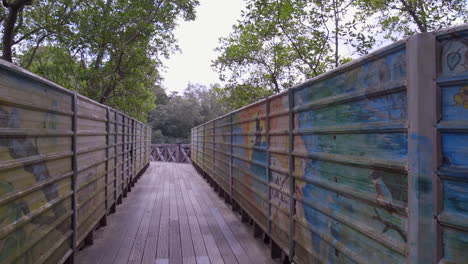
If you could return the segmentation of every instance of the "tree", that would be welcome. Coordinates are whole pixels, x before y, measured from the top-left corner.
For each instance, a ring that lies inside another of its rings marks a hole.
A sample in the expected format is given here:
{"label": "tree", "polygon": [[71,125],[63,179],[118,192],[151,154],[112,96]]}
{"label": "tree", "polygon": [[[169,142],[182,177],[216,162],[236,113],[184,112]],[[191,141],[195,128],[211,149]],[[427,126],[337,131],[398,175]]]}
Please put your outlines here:
{"label": "tree", "polygon": [[368,29],[377,34],[383,34],[384,38],[394,41],[417,33],[433,31],[459,24],[468,22],[468,2],[465,0],[433,0],[429,1],[421,0],[358,0],[355,5],[360,9],[359,18],[377,22],[368,26]]}
{"label": "tree", "polygon": [[189,84],[181,96],[177,92],[167,95],[167,102],[164,104],[157,104],[156,108],[150,113],[149,123],[153,130],[152,139],[153,143],[190,143],[190,138],[191,128],[215,118],[225,113],[223,108],[217,98],[216,89],[217,85],[213,85],[209,88],[205,86],[197,84]]}
{"label": "tree", "polygon": [[268,90],[275,93],[322,73],[348,61],[347,57],[341,54],[341,46],[350,44],[356,47],[356,52],[365,53],[370,49],[374,40],[370,35],[362,34],[353,34],[351,29],[357,27],[356,20],[345,21],[343,17],[354,14],[352,10],[348,11],[355,0],[336,1],[292,0],[250,0],[239,22],[233,27],[233,31],[228,37],[220,39],[220,45],[217,50],[221,55],[212,63],[222,79],[228,81],[225,94],[237,98],[244,97],[237,92],[245,92],[250,89],[249,94],[257,98],[265,95]]}
{"label": "tree", "polygon": [[77,0],[2,0],[2,6],[5,7],[0,9],[0,31],[2,35],[2,59],[12,62],[15,52],[14,47],[23,45],[37,47],[42,43],[46,41],[51,41],[53,36],[58,33],[63,31],[64,27],[70,24],[69,19],[77,4]]}
{"label": "tree", "polygon": [[241,84],[237,85],[229,85],[225,87],[216,87],[215,90],[217,99],[222,107],[224,112],[229,112],[260,100],[264,98],[273,94],[273,91],[265,88],[252,86],[247,84]]}
{"label": "tree", "polygon": [[467,2],[463,0],[436,0],[432,1],[416,0],[330,0],[326,1],[312,0],[247,0],[247,6],[240,21],[234,26],[231,35],[220,39],[218,50],[220,54],[213,63],[213,67],[219,74],[221,79],[229,82],[221,94],[230,98],[237,107],[250,101],[241,99],[246,92],[254,99],[265,95],[265,90],[275,93],[348,62],[353,56],[366,54],[383,41],[387,41],[408,36],[417,32],[427,32],[467,21]]}
{"label": "tree", "polygon": [[[14,44],[14,40],[15,32],[21,24],[17,26],[16,24],[19,16],[21,16],[24,8],[27,5],[31,5],[32,0],[16,0],[12,1],[6,0],[2,0],[3,7],[7,9],[7,13],[2,16],[2,20],[4,21],[4,31],[2,39],[2,58],[8,61],[12,61],[12,47]],[[4,13],[4,11],[1,12]]]}
{"label": "tree", "polygon": [[[99,102],[119,109],[145,122],[149,111],[154,107],[155,98],[154,94],[161,79],[158,69],[162,67],[160,57],[168,57],[178,49],[173,32],[177,25],[178,19],[191,20],[195,19],[195,8],[198,4],[198,0],[92,0],[88,1],[66,0],[36,0],[30,8],[19,7],[17,14],[18,22],[12,23],[14,27],[12,36],[6,36],[8,32],[6,25],[1,28],[3,39],[7,38],[13,41],[9,47],[3,46],[5,50],[11,49],[10,55],[4,51],[3,56],[10,56],[15,54],[11,48],[17,44],[17,57],[21,65],[68,88],[73,89]],[[10,11],[6,12],[2,8],[0,17],[3,21],[15,12]],[[5,1],[9,6],[20,1]]]}

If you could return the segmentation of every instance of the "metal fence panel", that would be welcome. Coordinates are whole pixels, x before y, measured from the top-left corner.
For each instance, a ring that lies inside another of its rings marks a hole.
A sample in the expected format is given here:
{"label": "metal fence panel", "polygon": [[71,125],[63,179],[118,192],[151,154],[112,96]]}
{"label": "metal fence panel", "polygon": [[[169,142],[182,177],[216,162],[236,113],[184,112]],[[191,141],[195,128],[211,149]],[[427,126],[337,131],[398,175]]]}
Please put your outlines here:
{"label": "metal fence panel", "polygon": [[[119,167],[121,160],[117,157],[124,151],[118,149],[123,140],[121,136],[123,132],[121,114],[116,111],[70,91],[24,70],[10,63],[0,60],[0,263],[62,263],[73,257],[73,253],[93,231],[98,224],[112,209],[122,191],[129,186],[116,181],[123,172]],[[146,148],[145,167],[149,162],[149,149],[150,129],[134,120],[133,125],[141,124],[145,129]],[[127,152],[130,156],[127,160],[135,162],[134,152]]]}
{"label": "metal fence panel", "polygon": [[[194,160],[194,164],[225,190],[224,153],[230,158],[231,198],[256,222],[291,259],[298,263],[464,263],[468,261],[466,250],[468,245],[467,210],[468,136],[468,72],[466,67],[468,50],[468,26],[459,27],[434,33],[418,34],[405,41],[398,42],[299,85],[287,91],[245,107],[215,120],[215,173],[208,171],[211,165],[211,121],[192,130],[198,132],[197,141],[207,144],[197,148],[197,154],[204,158]],[[223,134],[232,135],[229,155],[222,147],[226,143]],[[221,124],[230,118],[231,133],[224,133]]]}

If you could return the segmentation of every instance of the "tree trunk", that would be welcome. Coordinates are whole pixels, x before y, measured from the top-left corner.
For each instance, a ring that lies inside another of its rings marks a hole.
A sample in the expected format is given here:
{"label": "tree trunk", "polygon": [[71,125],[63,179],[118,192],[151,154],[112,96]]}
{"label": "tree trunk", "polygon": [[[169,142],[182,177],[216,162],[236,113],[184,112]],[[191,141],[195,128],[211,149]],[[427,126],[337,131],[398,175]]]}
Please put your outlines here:
{"label": "tree trunk", "polygon": [[2,41],[2,47],[3,45],[2,54],[2,59],[12,62],[12,50],[14,39],[14,31],[19,12],[22,7],[23,6],[13,5],[9,7],[8,8],[8,13],[6,18],[4,22],[4,29]]}
{"label": "tree trunk", "polygon": [[12,49],[14,44],[15,28],[19,13],[21,12],[25,5],[31,5],[33,0],[17,0],[11,3],[5,0],[2,1],[3,6],[8,9],[8,13],[4,21],[3,35],[2,42],[2,59],[12,62]]}

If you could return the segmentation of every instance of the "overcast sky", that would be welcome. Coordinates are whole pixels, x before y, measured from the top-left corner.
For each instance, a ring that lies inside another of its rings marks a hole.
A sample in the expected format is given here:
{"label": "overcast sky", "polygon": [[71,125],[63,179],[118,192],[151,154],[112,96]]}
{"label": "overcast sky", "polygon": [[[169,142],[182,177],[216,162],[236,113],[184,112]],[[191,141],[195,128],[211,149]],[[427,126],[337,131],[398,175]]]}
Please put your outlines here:
{"label": "overcast sky", "polygon": [[218,38],[227,36],[231,31],[232,27],[241,16],[241,11],[244,6],[243,0],[201,0],[197,10],[197,17],[195,21],[187,22],[181,22],[175,33],[176,38],[178,39],[181,52],[174,55],[168,60],[163,61],[167,67],[166,72],[162,74],[164,79],[163,84],[168,92],[173,91],[183,92],[188,83],[197,83],[207,85],[214,83],[219,83],[218,75],[210,68],[211,61],[217,57],[214,51],[218,44]]}

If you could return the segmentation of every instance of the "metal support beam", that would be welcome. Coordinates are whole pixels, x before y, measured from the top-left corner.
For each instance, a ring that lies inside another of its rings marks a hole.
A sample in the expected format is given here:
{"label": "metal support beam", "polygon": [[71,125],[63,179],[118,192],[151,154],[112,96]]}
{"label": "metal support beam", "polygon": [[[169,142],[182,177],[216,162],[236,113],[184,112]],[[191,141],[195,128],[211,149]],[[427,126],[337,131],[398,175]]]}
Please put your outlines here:
{"label": "metal support beam", "polygon": [[72,160],[72,164],[73,174],[72,178],[73,200],[72,206],[73,208],[73,213],[72,226],[73,232],[72,241],[73,255],[77,250],[77,239],[78,241],[77,232],[77,215],[78,211],[77,202],[77,188],[78,190],[77,181],[78,170],[77,155],[77,151],[78,145],[77,147],[78,113],[78,104],[77,94],[76,90],[73,94],[72,109],[73,113],[72,122],[72,129],[73,133],[72,140],[72,149],[73,153]]}
{"label": "metal support beam", "polygon": [[295,213],[295,204],[294,197],[295,191],[294,168],[294,158],[292,153],[294,149],[294,137],[293,133],[294,125],[294,113],[293,109],[294,105],[294,93],[292,89],[288,89],[288,94],[289,119],[289,126],[288,130],[289,142],[288,156],[290,188],[289,187],[290,195],[289,213],[290,225],[290,233],[289,256],[290,260],[293,261],[295,254],[295,225],[294,227],[295,221],[294,222]]}
{"label": "metal support beam", "polygon": [[408,241],[409,253],[408,263],[437,263],[436,259],[440,253],[436,252],[436,225],[434,200],[435,202],[434,190],[437,186],[437,154],[438,138],[437,134],[438,108],[437,86],[435,82],[436,72],[436,41],[433,33],[422,33],[410,37],[407,42],[407,75],[408,83],[407,87],[408,99],[408,119],[409,123],[408,140],[408,184],[409,189],[408,193],[409,225]]}

